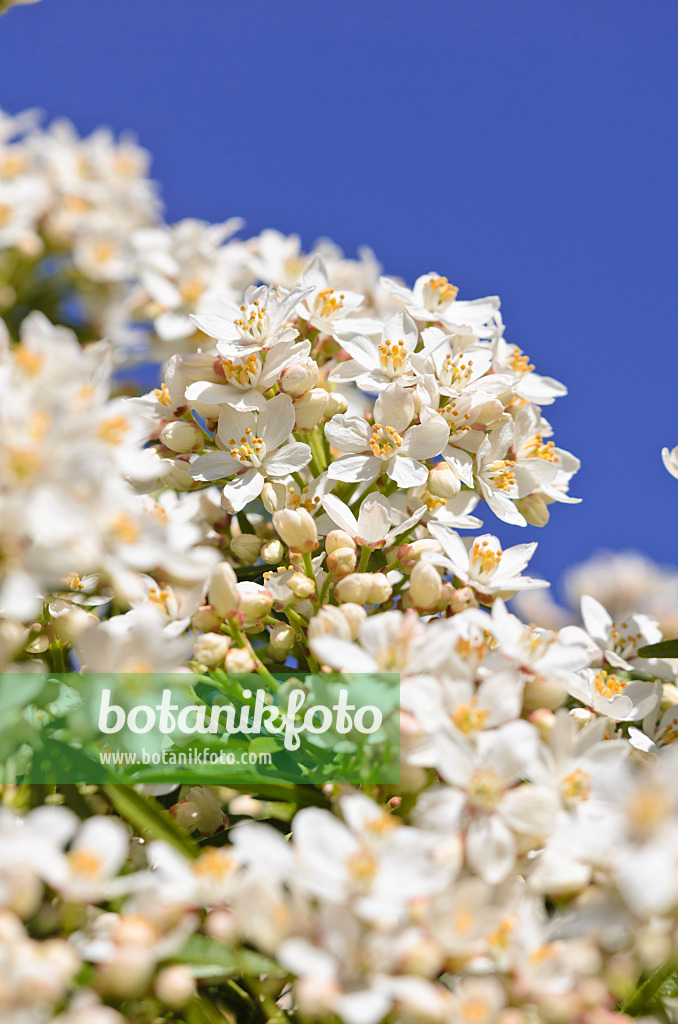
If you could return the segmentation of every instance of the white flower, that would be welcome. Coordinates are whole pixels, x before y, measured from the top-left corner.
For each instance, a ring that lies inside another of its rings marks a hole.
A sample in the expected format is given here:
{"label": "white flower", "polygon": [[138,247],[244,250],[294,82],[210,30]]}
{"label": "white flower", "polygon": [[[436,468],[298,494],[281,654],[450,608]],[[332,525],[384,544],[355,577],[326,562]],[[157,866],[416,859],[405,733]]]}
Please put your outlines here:
{"label": "white flower", "polygon": [[500,302],[496,296],[470,301],[457,301],[458,289],[445,278],[434,272],[419,276],[411,290],[392,278],[382,277],[379,282],[388,293],[405,304],[405,308],[415,320],[426,322],[438,321],[453,334],[472,334],[479,338],[492,338],[501,333],[502,323],[499,311]]}
{"label": "white flower", "polygon": [[678,446],[670,450],[666,447],[663,448],[661,453],[664,466],[671,475],[678,478]]}
{"label": "white flower", "polygon": [[68,852],[59,857],[52,856],[49,863],[44,863],[45,880],[67,900],[75,902],[98,902],[115,891],[113,880],[127,858],[129,840],[126,827],[119,819],[94,815],[83,823]]}
{"label": "white flower", "polygon": [[[341,344],[351,357],[349,361],[339,363],[329,375],[330,382],[344,383],[354,381],[361,390],[371,392],[379,391],[395,382],[404,387],[413,385],[418,376],[411,360],[419,341],[419,332],[416,325],[407,312],[399,312],[387,320],[382,331],[381,340],[378,344],[361,334],[350,338],[343,338]],[[444,336],[438,343],[446,340]]]}
{"label": "white flower", "polygon": [[326,424],[325,433],[331,444],[343,452],[350,453],[331,463],[328,472],[329,479],[370,482],[384,472],[402,487],[418,486],[426,482],[428,472],[422,461],[439,455],[447,443],[449,429],[443,418],[428,408],[422,408],[419,425],[409,426],[414,416],[414,403],[410,394],[396,385],[391,385],[380,393],[374,408],[375,423],[369,424],[366,420],[341,414],[335,416]]}
{"label": "white flower", "polygon": [[624,677],[620,670],[614,672],[604,669],[584,669],[573,677],[568,684],[568,692],[583,704],[599,714],[604,715],[616,721],[637,721],[644,718],[652,712],[660,702],[661,684]]}
{"label": "white flower", "polygon": [[196,326],[206,334],[219,341],[218,349],[224,357],[246,356],[263,348],[270,348],[281,343],[293,341],[299,332],[288,323],[298,303],[313,290],[310,285],[289,291],[263,286],[247,289],[242,304],[231,303],[224,304],[224,313],[199,315],[192,318]]}
{"label": "white flower", "polygon": [[280,394],[266,403],[262,409],[239,412],[228,406],[222,406],[219,417],[218,438],[228,451],[215,450],[201,456],[191,465],[191,475],[198,480],[207,481],[228,478],[238,473],[232,481],[224,486],[223,497],[236,513],[260,495],[267,477],[277,479],[302,469],[312,459],[310,446],[299,442],[285,443],[294,427],[294,406],[288,395]]}
{"label": "white flower", "polygon": [[192,383],[186,390],[186,398],[189,402],[210,405],[228,404],[240,411],[250,408],[262,409],[266,403],[264,395],[278,380],[287,367],[309,355],[311,343],[290,340],[279,343],[262,355],[252,352],[248,355],[241,355],[233,359],[222,356],[216,365],[226,383],[203,381]]}
{"label": "white flower", "polygon": [[462,583],[472,587],[482,595],[513,596],[517,591],[544,587],[550,585],[545,581],[523,576],[519,574],[527,564],[536,548],[536,543],[519,545],[503,550],[498,539],[488,533],[475,538],[461,538],[457,533],[446,526],[431,521],[428,525],[429,532],[440,542],[445,556],[430,556],[433,560],[449,569]]}
{"label": "white flower", "polygon": [[325,334],[334,335],[343,331],[361,331],[364,321],[349,319],[351,315],[364,301],[363,295],[347,290],[331,287],[326,266],[320,257],[316,256],[310,262],[303,276],[302,283],[306,296],[299,305],[299,315],[317,330]]}
{"label": "white flower", "polygon": [[424,504],[412,515],[393,526],[394,512],[388,499],[380,494],[368,495],[361,504],[357,519],[346,504],[333,494],[328,494],[322,500],[323,507],[334,523],[352,537],[358,545],[379,548],[389,543],[398,535],[410,529],[419,521],[426,510]]}

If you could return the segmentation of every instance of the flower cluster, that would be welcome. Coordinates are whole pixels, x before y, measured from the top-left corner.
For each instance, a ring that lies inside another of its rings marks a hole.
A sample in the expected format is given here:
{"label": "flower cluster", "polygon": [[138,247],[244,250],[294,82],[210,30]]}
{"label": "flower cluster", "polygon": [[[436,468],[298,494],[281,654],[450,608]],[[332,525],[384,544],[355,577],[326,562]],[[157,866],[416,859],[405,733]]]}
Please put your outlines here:
{"label": "flower cluster", "polygon": [[[245,242],[234,238],[237,222],[163,224],[143,149],[103,131],[81,140],[63,123],[43,132],[32,116],[3,117],[0,123],[0,296],[8,325],[0,337],[0,664],[25,678],[26,704],[17,728],[30,725],[35,670],[125,673],[191,671],[196,689],[235,673],[312,672],[398,673],[400,680],[401,781],[366,786],[293,784],[197,787],[89,785],[28,786],[4,768],[0,822],[0,1017],[9,1024],[121,1024],[339,1020],[349,1024],[622,1024],[630,1015],[663,1021],[678,952],[678,660],[653,650],[676,620],[676,575],[620,558],[573,573],[568,589],[581,610],[577,621],[543,597],[547,582],[525,573],[536,544],[503,545],[478,515],[525,527],[546,525],[553,502],[573,503],[568,486],[580,462],[556,443],[542,409],[566,392],[506,338],[497,297],[468,300],[439,272],[424,273],[412,287],[385,275],[369,250],[353,261],[325,241],[306,254],[298,239],[267,230]],[[138,341],[166,359],[158,386],[145,394],[125,395],[113,372]],[[42,713],[61,723],[63,696]],[[65,325],[75,295],[79,335]]]}

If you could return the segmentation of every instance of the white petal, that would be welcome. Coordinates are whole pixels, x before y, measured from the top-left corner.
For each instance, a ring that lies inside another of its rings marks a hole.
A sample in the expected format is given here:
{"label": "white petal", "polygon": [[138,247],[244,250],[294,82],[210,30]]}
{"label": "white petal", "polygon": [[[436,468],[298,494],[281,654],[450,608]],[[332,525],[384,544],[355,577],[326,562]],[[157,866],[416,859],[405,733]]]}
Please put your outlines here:
{"label": "white petal", "polygon": [[284,446],[270,455],[264,460],[263,467],[267,475],[274,477],[286,476],[303,468],[310,462],[312,455],[310,447],[302,442],[295,442]]}
{"label": "white petal", "polygon": [[389,460],[388,467],[388,475],[401,487],[407,488],[412,487],[421,486],[426,483],[428,472],[425,466],[421,463],[411,458],[399,455],[395,455]]}
{"label": "white petal", "polygon": [[403,433],[414,417],[414,403],[410,393],[397,385],[393,384],[381,391],[375,403],[374,410],[374,421],[392,427],[399,433]]}
{"label": "white petal", "polygon": [[508,876],[515,862],[516,854],[515,840],[509,828],[495,815],[489,815],[472,821],[467,831],[466,849],[469,866],[489,885],[497,885]]}
{"label": "white petal", "polygon": [[264,484],[264,476],[254,468],[237,477],[234,481],[223,488],[223,499],[236,513],[244,509],[248,504],[259,496]]}
{"label": "white petal", "polygon": [[211,481],[231,477],[237,470],[240,465],[238,461],[233,459],[227,451],[213,451],[199,457],[191,464],[189,470],[192,477],[199,481]]}
{"label": "white petal", "polygon": [[354,538],[358,532],[358,522],[348,506],[336,496],[332,494],[328,494],[322,500],[322,504],[328,514],[337,526]]}
{"label": "white petal", "polygon": [[260,436],[264,442],[267,451],[271,451],[281,445],[289,436],[294,428],[295,416],[293,402],[287,394],[280,394],[268,401],[259,415],[257,426]]}
{"label": "white petal", "polygon": [[359,481],[370,482],[378,476],[382,469],[383,463],[381,459],[373,456],[349,455],[340,458],[330,464],[328,471],[329,479],[353,482]]}

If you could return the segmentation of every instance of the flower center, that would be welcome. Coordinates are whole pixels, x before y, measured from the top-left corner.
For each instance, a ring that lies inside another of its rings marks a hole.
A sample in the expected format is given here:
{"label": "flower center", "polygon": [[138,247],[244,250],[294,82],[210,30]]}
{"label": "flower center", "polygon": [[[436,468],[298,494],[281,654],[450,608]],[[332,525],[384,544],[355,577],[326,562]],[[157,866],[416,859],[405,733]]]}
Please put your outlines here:
{"label": "flower center", "polygon": [[244,389],[248,388],[256,384],[261,370],[261,361],[256,354],[251,354],[243,363],[235,362],[229,359],[221,359],[221,364],[225,379],[237,387]]}
{"label": "flower center", "polygon": [[260,340],[268,335],[269,331],[269,324],[266,306],[260,306],[259,300],[255,300],[250,308],[244,305],[240,307],[241,311],[246,317],[235,319],[234,324],[243,338],[248,341],[254,340]]}
{"label": "flower center", "polygon": [[458,288],[451,284],[445,276],[437,276],[429,279],[424,286],[423,291],[423,296],[425,308],[432,311],[443,311],[455,300],[458,293]]}
{"label": "flower center", "polygon": [[538,433],[528,440],[524,446],[522,451],[523,457],[534,457],[551,462],[559,462],[559,457],[554,450],[555,446],[553,441],[544,442],[542,434]]}
{"label": "flower center", "polygon": [[475,540],[471,552],[470,560],[473,567],[483,573],[490,573],[499,566],[503,552],[501,548],[493,549],[488,540]]}
{"label": "flower center", "polygon": [[513,371],[521,375],[527,374],[535,369],[534,365],[529,362],[529,358],[523,354],[521,349],[517,346],[513,346],[511,355],[508,361],[509,365]]}
{"label": "flower center", "polygon": [[402,375],[408,357],[408,353],[404,343],[401,339],[395,343],[388,339],[378,346],[380,364],[382,369],[387,376],[392,377],[398,377]]}
{"label": "flower center", "polygon": [[489,710],[478,708],[475,696],[468,704],[459,705],[455,710],[451,717],[453,723],[463,734],[468,735],[482,729],[485,722],[489,714]]}
{"label": "flower center", "polygon": [[333,288],[328,288],[319,291],[314,302],[314,310],[316,315],[324,319],[328,319],[334,316],[337,312],[343,308],[345,295],[342,293],[337,296]]}
{"label": "flower center", "polygon": [[626,682],[615,675],[604,670],[595,673],[594,684],[596,689],[599,694],[605,698],[610,699],[621,694],[626,686]]}
{"label": "flower center", "polygon": [[258,468],[261,464],[262,452],[264,445],[262,438],[254,436],[252,429],[248,427],[239,442],[235,439],[230,439],[229,444],[232,446],[230,451],[231,457],[243,463],[252,465]]}
{"label": "flower center", "polygon": [[497,460],[491,463],[488,468],[489,476],[492,482],[492,486],[499,490],[508,491],[515,485],[515,474],[512,469],[517,463],[513,460],[505,459],[507,460]]}
{"label": "flower center", "polygon": [[560,789],[566,801],[571,802],[585,801],[589,798],[591,790],[591,777],[587,772],[581,769],[575,769],[561,780]]}
{"label": "flower center", "polygon": [[402,445],[403,441],[402,437],[391,426],[383,426],[379,423],[374,423],[372,436],[369,442],[369,446],[375,456],[386,459],[390,458]]}
{"label": "flower center", "polygon": [[491,811],[495,809],[501,800],[504,790],[504,780],[491,768],[477,770],[472,777],[469,786],[468,794],[469,800],[473,807],[485,811]]}

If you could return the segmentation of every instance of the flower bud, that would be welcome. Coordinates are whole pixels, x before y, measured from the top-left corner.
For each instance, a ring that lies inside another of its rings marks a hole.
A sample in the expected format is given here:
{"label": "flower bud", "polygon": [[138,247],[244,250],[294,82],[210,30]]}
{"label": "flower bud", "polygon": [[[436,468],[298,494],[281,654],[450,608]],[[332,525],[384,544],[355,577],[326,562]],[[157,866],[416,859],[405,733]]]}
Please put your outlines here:
{"label": "flower bud", "polygon": [[195,786],[189,790],[184,799],[178,802],[170,811],[176,818],[178,822],[191,831],[198,830],[204,835],[212,835],[222,830],[229,822],[212,790],[206,786]]}
{"label": "flower bud", "polygon": [[278,534],[291,551],[308,552],[315,550],[318,546],[318,536],[315,521],[308,511],[301,506],[298,510],[284,509],[273,514],[273,524]]}
{"label": "flower bud", "polygon": [[543,527],[549,522],[550,514],[547,504],[542,495],[534,493],[516,500],[515,505],[530,525],[537,527]]}
{"label": "flower bud", "polygon": [[290,624],[281,621],[271,628],[269,642],[272,652],[277,656],[286,657],[294,647],[296,640],[296,634],[294,629]]}
{"label": "flower bud", "polygon": [[158,973],[154,984],[155,994],[162,1003],[172,1010],[181,1010],[189,1003],[196,993],[196,981],[188,968],[182,964],[176,964],[165,968]]}
{"label": "flower bud", "polygon": [[327,557],[327,566],[328,570],[333,577],[340,579],[355,571],[357,559],[355,547],[343,547],[332,551]]}
{"label": "flower bud", "polygon": [[352,573],[339,581],[335,589],[335,596],[339,603],[349,602],[361,605],[368,604],[382,603],[390,598],[392,589],[384,573]]}
{"label": "flower bud", "polygon": [[226,654],[230,646],[230,640],[222,634],[214,632],[205,632],[196,639],[193,646],[193,654],[196,661],[208,667],[214,667],[223,664]]}
{"label": "flower bud", "polygon": [[288,587],[297,599],[304,600],[308,598],[317,591],[315,581],[310,579],[304,574],[300,572],[295,572],[286,583]]}
{"label": "flower bud", "polygon": [[160,433],[160,440],[169,449],[178,453],[186,453],[199,450],[204,446],[204,436],[202,431],[196,424],[183,421],[175,421],[167,424]]}
{"label": "flower bud", "polygon": [[49,608],[52,619],[52,627],[58,639],[65,643],[73,643],[89,625],[98,624],[99,621],[95,615],[80,607],[72,605],[65,601],[55,601],[50,603]]}
{"label": "flower bud", "polygon": [[329,392],[322,388],[315,388],[294,401],[295,421],[295,430],[309,431],[319,423],[325,414],[328,402]]}
{"label": "flower bud", "polygon": [[348,548],[352,547],[355,552],[356,544],[354,539],[346,532],[340,529],[336,529],[327,534],[325,542],[325,550],[328,555],[338,548]]}
{"label": "flower bud", "polygon": [[260,556],[265,563],[270,564],[277,564],[282,560],[284,553],[284,548],[282,544],[277,538],[273,538],[262,545],[260,552]]}
{"label": "flower bud", "polygon": [[452,591],[449,601],[449,608],[455,614],[465,610],[468,608],[477,607],[478,605],[473,589],[470,587],[466,586]]}
{"label": "flower bud", "polygon": [[285,484],[278,482],[267,481],[263,487],[261,495],[262,502],[268,513],[271,514],[285,508],[287,499],[287,488]]}
{"label": "flower bud", "polygon": [[232,912],[223,908],[217,908],[209,912],[205,921],[205,930],[209,936],[227,945],[235,944],[239,938],[236,918]]}
{"label": "flower bud", "polygon": [[317,363],[312,359],[307,357],[306,359],[290,365],[282,372],[279,382],[280,390],[294,398],[303,395],[316,386],[319,375]]}
{"label": "flower bud", "polygon": [[236,557],[245,564],[250,565],[256,563],[259,559],[261,544],[261,539],[254,534],[237,534],[231,538],[231,550],[235,557]]}
{"label": "flower bud", "polygon": [[356,640],[358,636],[361,624],[367,616],[366,610],[362,605],[349,602],[341,604],[340,610],[342,615],[347,622],[350,630],[350,640]]}
{"label": "flower bud", "polygon": [[232,673],[251,673],[255,671],[256,667],[255,661],[249,648],[239,648],[231,647],[228,652],[225,659],[225,667],[227,672]]}
{"label": "flower bud", "polygon": [[236,575],[232,567],[227,562],[221,562],[213,569],[208,590],[208,602],[222,619],[229,617],[239,606],[239,595]]}
{"label": "flower bud", "polygon": [[239,609],[244,618],[243,627],[245,630],[258,623],[271,609],[273,602],[272,594],[262,585],[249,581],[236,584],[239,597]]}
{"label": "flower bud", "polygon": [[195,481],[190,474],[190,463],[181,459],[172,459],[166,458],[161,460],[162,478],[162,482],[176,491],[184,491],[189,490],[195,486]]}
{"label": "flower bud", "polygon": [[409,597],[411,604],[416,608],[422,611],[433,609],[440,601],[442,594],[442,583],[439,571],[428,561],[419,561],[413,568],[410,578]]}
{"label": "flower bud", "polygon": [[325,604],[310,621],[307,633],[309,642],[326,635],[333,636],[347,641],[352,639],[349,625],[340,608]]}
{"label": "flower bud", "polygon": [[399,546],[397,556],[399,564],[403,571],[409,573],[425,551],[431,551],[437,553],[441,552],[441,546],[436,540],[430,539],[415,540],[412,544],[407,543]]}
{"label": "flower bud", "polygon": [[348,408],[348,402],[344,395],[336,391],[334,392],[328,392],[329,396],[326,407],[325,414],[328,419],[337,414],[345,414]]}
{"label": "flower bud", "polygon": [[528,717],[530,722],[535,725],[543,742],[547,742],[556,723],[556,717],[554,713],[546,708],[538,708],[530,713]]}
{"label": "flower bud", "polygon": [[207,632],[213,632],[217,631],[224,618],[218,614],[211,605],[203,605],[196,610],[191,617],[191,627],[196,630]]}
{"label": "flower bud", "polygon": [[441,461],[433,466],[429,472],[427,487],[430,493],[438,497],[449,499],[455,497],[461,491],[461,480],[451,467],[445,461]]}

